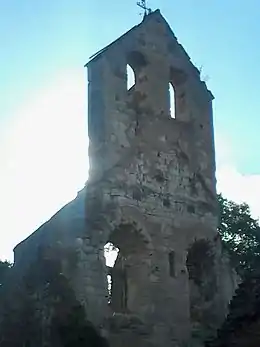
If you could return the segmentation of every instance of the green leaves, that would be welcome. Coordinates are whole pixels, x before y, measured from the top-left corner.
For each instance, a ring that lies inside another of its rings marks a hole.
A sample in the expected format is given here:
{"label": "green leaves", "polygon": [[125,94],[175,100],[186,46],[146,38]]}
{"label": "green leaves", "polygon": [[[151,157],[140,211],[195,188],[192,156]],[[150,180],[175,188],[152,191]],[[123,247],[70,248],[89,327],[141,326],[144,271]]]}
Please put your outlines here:
{"label": "green leaves", "polygon": [[240,276],[244,277],[246,273],[257,268],[260,263],[260,229],[258,221],[251,216],[250,208],[246,203],[238,204],[232,201],[225,199],[221,194],[218,195],[219,209],[219,227],[218,229],[222,239],[224,246],[228,251],[230,255],[232,264],[236,269]]}

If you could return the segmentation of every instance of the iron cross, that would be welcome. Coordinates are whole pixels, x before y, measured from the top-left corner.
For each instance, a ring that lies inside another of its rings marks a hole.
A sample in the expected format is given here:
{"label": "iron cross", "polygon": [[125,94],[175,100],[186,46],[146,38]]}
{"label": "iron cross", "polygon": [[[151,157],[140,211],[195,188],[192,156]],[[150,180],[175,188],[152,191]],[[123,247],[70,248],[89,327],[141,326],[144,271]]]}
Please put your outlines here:
{"label": "iron cross", "polygon": [[144,10],[144,15],[150,14],[151,13],[151,9],[147,7],[146,0],[141,0],[137,2],[137,5]]}

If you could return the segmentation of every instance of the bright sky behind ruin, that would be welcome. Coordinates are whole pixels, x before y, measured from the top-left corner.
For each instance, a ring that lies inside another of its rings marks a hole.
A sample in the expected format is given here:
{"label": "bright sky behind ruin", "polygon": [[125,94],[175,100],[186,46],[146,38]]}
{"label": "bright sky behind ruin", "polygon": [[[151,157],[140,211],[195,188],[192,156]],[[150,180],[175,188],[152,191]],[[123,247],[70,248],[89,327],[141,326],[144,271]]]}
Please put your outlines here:
{"label": "bright sky behind ruin", "polygon": [[[91,55],[141,21],[140,10],[135,4],[135,0],[114,1],[66,0],[46,0],[42,1],[28,0],[1,0],[0,5],[0,165],[0,227],[1,233],[0,258],[12,259],[12,248],[31,233],[66,203],[75,197],[77,191],[81,189],[87,179],[88,166],[87,149],[87,87],[86,72],[83,66]],[[149,6],[153,9],[159,8],[168,21],[179,41],[184,47],[197,67],[202,67],[202,74],[216,98],[214,102],[215,135],[216,141],[218,189],[227,197],[239,201],[248,201],[254,216],[260,216],[260,165],[259,154],[260,100],[259,93],[260,67],[260,48],[258,44],[260,35],[260,0],[181,0],[149,0]]]}

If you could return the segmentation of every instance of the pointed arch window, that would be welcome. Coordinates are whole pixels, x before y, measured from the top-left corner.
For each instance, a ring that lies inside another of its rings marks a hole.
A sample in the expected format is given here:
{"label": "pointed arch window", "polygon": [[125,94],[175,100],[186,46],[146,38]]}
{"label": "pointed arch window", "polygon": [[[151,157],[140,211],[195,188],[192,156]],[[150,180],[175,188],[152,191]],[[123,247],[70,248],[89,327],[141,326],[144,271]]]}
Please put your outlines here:
{"label": "pointed arch window", "polygon": [[142,74],[143,68],[147,65],[147,61],[143,54],[141,52],[137,51],[132,51],[127,54],[126,61],[127,63],[126,67],[127,83],[127,90],[131,90],[136,84],[140,79],[140,75]]}
{"label": "pointed arch window", "polygon": [[132,67],[128,64],[127,65],[126,69],[127,75],[127,90],[129,90],[134,86],[136,82],[135,73]]}
{"label": "pointed arch window", "polygon": [[186,72],[175,67],[171,67],[170,70],[169,80],[168,87],[168,113],[171,119],[185,120],[186,116],[186,97],[185,93],[186,89],[185,84],[187,80],[187,76]]}
{"label": "pointed arch window", "polygon": [[137,312],[140,304],[141,292],[143,287],[141,283],[148,280],[146,276],[148,273],[143,264],[143,259],[147,254],[147,249],[145,241],[140,231],[136,229],[134,225],[130,224],[121,224],[110,233],[108,241],[104,247],[104,255],[106,259],[107,271],[107,283],[108,303],[111,309],[115,312]]}
{"label": "pointed arch window", "polygon": [[175,119],[176,117],[176,97],[174,88],[172,84],[173,83],[169,83],[169,92],[170,108],[170,114],[171,118]]}

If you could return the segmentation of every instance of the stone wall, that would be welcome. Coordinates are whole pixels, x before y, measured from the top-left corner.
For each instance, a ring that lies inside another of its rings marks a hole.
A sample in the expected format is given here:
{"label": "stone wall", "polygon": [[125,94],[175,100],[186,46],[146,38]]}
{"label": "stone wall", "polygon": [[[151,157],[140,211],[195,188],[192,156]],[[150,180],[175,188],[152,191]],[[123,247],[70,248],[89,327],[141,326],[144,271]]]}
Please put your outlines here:
{"label": "stone wall", "polygon": [[28,266],[25,272],[21,276],[17,276],[17,271],[21,270],[17,265],[10,270],[10,275],[7,282],[1,287],[0,318],[0,341],[1,347],[22,347],[26,346],[57,347],[83,347],[87,345],[95,347],[107,347],[108,343],[99,333],[90,321],[86,318],[86,310],[76,298],[75,293],[67,276],[63,273],[62,264],[62,257],[56,256],[53,252],[58,251],[51,246],[49,248],[47,245],[42,247],[38,254]]}
{"label": "stone wall", "polygon": [[[91,226],[91,232],[96,235],[98,250],[117,235],[113,243],[120,251],[126,273],[128,307],[124,309],[124,320],[134,314],[148,328],[140,343],[151,343],[155,345],[185,343],[192,337],[200,341],[215,330],[224,317],[233,287],[233,279],[223,270],[230,265],[223,263],[221,246],[217,232],[218,215],[216,199],[215,160],[212,113],[212,95],[201,80],[198,70],[193,66],[183,47],[179,44],[162,16],[156,11],[145,18],[143,22],[96,55],[88,64],[89,99],[90,176],[87,192],[87,218]],[[198,244],[198,250],[192,260],[197,278],[193,278],[187,264],[187,256]],[[175,119],[171,118],[169,84],[173,85],[175,92]],[[127,65],[131,66],[135,75],[135,84],[128,91],[127,84]],[[113,344],[120,344],[122,336],[113,336]],[[125,345],[132,339],[128,338],[135,330],[126,333]],[[96,282],[95,287],[104,288],[103,283]],[[122,317],[122,309],[112,317]],[[95,291],[93,301],[100,302]],[[98,319],[103,320],[103,309]],[[231,293],[225,287],[232,288]]]}
{"label": "stone wall", "polygon": [[[224,262],[217,229],[218,217],[216,197],[215,162],[212,111],[212,95],[201,80],[199,73],[158,10],[144,18],[142,23],[94,56],[88,65],[89,99],[90,177],[87,185],[78,197],[15,249],[15,268],[21,279],[43,248],[48,250],[48,257],[60,263],[62,275],[68,280],[77,301],[84,307],[87,319],[94,325],[101,335],[106,336],[112,346],[159,346],[164,345],[185,346],[189,343],[201,344],[206,337],[214,332],[224,318],[234,285],[228,262]],[[120,251],[113,269],[108,269],[104,255],[104,247],[109,242]],[[169,84],[175,88],[175,118],[171,118]],[[127,65],[131,66],[135,74],[135,83],[128,91],[127,84]],[[108,289],[107,275],[112,276],[111,294]]]}

